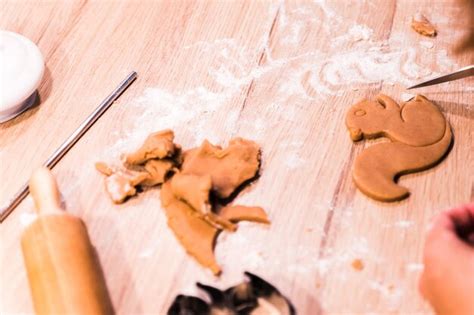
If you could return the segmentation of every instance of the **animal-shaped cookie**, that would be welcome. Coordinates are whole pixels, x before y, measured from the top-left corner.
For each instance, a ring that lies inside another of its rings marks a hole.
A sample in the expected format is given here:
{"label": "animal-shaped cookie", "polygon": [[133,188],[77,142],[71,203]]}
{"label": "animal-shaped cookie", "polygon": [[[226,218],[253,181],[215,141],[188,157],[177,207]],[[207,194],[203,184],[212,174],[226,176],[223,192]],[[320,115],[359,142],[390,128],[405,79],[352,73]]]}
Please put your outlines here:
{"label": "animal-shaped cookie", "polygon": [[383,201],[394,201],[404,199],[409,195],[409,190],[395,183],[399,176],[409,173],[425,170],[437,164],[446,154],[450,146],[452,139],[451,129],[448,122],[438,108],[424,96],[418,95],[400,107],[396,102],[386,95],[380,94],[373,100],[363,100],[350,108],[346,117],[346,124],[353,141],[383,137],[389,138],[392,142],[386,142],[373,145],[366,149],[356,158],[353,168],[353,179],[358,188],[367,195],[375,199]]}

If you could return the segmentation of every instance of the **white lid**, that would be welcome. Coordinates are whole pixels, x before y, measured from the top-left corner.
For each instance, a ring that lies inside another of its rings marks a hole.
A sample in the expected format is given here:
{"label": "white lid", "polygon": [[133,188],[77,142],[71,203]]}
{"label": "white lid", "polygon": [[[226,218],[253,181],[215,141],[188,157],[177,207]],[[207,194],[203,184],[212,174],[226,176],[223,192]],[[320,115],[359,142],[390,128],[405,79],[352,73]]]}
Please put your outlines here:
{"label": "white lid", "polygon": [[0,30],[0,122],[13,118],[31,106],[34,102],[36,95],[33,95],[37,88],[42,78],[44,70],[44,63],[42,55],[39,49],[34,43],[24,36],[12,32]]}

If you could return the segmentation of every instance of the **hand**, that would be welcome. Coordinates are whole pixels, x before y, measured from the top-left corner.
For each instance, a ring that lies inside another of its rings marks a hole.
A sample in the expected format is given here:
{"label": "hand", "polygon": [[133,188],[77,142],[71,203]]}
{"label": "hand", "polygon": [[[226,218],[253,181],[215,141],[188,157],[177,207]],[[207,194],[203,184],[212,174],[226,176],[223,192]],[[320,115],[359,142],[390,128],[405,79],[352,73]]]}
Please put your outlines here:
{"label": "hand", "polygon": [[474,203],[441,213],[436,217],[428,234],[424,250],[424,270],[420,279],[420,291],[433,307],[437,314],[462,315],[474,315]]}

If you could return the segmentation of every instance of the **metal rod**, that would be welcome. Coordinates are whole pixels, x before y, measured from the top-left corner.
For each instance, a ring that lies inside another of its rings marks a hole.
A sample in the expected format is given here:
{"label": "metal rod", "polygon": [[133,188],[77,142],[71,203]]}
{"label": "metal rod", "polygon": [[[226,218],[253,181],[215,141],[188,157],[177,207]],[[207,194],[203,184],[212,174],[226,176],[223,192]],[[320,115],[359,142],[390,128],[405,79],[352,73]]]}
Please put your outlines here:
{"label": "metal rod", "polygon": [[[61,159],[88,130],[119,97],[131,84],[137,78],[137,73],[133,71],[114,89],[112,93],[103,100],[100,104],[83,122],[62,144],[48,159],[43,165],[51,170]],[[8,205],[0,209],[0,223],[2,223],[8,216],[29,193],[28,183],[25,183],[15,196],[9,201]]]}
{"label": "metal rod", "polygon": [[432,79],[407,88],[408,90],[411,89],[423,87],[442,83],[456,80],[464,78],[471,76],[474,76],[474,65],[471,65],[458,70],[447,75],[445,75],[435,78]]}

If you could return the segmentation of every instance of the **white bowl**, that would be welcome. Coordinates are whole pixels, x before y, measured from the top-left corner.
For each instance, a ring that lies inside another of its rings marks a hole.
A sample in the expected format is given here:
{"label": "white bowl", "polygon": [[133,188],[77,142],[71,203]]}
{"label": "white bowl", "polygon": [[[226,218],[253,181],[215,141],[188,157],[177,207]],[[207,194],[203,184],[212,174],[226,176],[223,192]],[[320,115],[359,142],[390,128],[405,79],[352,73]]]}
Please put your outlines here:
{"label": "white bowl", "polygon": [[0,30],[0,123],[12,119],[29,108],[35,103],[37,96],[37,89],[43,76],[44,70],[44,62],[43,57],[38,47],[29,39],[19,34],[12,32]]}

